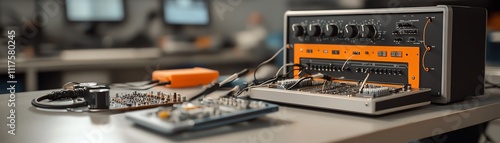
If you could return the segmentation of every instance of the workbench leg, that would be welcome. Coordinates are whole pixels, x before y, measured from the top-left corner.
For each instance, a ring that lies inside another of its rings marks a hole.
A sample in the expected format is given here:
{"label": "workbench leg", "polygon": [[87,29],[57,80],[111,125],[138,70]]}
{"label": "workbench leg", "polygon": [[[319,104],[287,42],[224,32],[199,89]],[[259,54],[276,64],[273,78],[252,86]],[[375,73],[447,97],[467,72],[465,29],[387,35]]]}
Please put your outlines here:
{"label": "workbench leg", "polygon": [[427,138],[420,140],[420,143],[478,143],[483,133],[485,132],[488,125],[488,121],[487,122],[476,125],[475,125],[461,129],[450,132],[432,137]]}

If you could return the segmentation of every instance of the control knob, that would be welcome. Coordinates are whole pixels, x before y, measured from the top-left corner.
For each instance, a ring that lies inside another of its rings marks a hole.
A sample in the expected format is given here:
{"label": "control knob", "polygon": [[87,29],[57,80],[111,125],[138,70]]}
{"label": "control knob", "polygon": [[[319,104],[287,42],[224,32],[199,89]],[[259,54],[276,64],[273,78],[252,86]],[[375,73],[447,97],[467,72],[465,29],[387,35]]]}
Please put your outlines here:
{"label": "control knob", "polygon": [[376,34],[376,30],[374,25],[362,25],[361,28],[362,26],[362,31],[361,36],[364,38],[374,38]]}
{"label": "control knob", "polygon": [[325,36],[334,37],[338,35],[339,31],[339,29],[337,25],[331,24],[327,24],[325,27],[324,32]]}
{"label": "control knob", "polygon": [[310,24],[308,27],[308,29],[307,34],[311,36],[320,36],[321,32],[321,28],[319,24]]}
{"label": "control knob", "polygon": [[357,26],[355,25],[346,25],[345,27],[345,31],[344,33],[345,37],[350,38],[354,38],[358,37],[359,31]]}
{"label": "control knob", "polygon": [[292,29],[294,36],[303,36],[305,33],[303,26],[299,24],[294,24],[292,27]]}

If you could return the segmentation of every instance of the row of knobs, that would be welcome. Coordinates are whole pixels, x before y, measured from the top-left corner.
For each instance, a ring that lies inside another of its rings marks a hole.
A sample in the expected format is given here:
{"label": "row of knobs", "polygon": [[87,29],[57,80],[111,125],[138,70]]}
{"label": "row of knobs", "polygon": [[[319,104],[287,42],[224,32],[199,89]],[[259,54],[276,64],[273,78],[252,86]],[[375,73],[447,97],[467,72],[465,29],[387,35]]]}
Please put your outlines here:
{"label": "row of knobs", "polygon": [[[292,26],[292,30],[294,34],[294,36],[303,36],[306,34],[310,36],[314,36],[316,37],[321,35],[322,34],[326,35],[324,36],[334,37],[338,36],[340,30],[338,26],[333,24],[328,24],[323,27],[323,28],[318,24],[311,24],[309,25],[305,28],[301,25],[296,24]],[[376,30],[374,25],[360,25],[362,26],[348,24],[344,28],[344,37],[351,38],[356,38],[360,37],[365,38],[374,38],[376,34]]]}

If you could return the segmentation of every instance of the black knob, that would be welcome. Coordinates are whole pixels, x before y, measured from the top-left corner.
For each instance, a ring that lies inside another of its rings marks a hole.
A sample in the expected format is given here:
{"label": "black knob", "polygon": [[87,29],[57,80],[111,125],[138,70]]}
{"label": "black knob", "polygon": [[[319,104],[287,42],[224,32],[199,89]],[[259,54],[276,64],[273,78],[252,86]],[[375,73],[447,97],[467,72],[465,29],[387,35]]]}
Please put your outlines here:
{"label": "black knob", "polygon": [[339,31],[339,29],[337,25],[331,24],[327,24],[324,29],[324,33],[326,37],[327,36],[334,37],[338,35]]}
{"label": "black knob", "polygon": [[374,25],[362,25],[362,29],[361,36],[365,38],[374,38],[376,34],[376,30]]}
{"label": "black knob", "polygon": [[308,29],[307,34],[311,36],[320,36],[321,32],[321,28],[320,25],[316,24],[310,24],[308,27]]}
{"label": "black knob", "polygon": [[350,38],[354,38],[358,37],[358,35],[359,31],[357,26],[355,25],[346,25],[345,27],[345,31],[344,33],[345,37]]}
{"label": "black knob", "polygon": [[301,25],[297,24],[292,26],[292,30],[294,34],[294,36],[303,36],[305,34],[304,27]]}

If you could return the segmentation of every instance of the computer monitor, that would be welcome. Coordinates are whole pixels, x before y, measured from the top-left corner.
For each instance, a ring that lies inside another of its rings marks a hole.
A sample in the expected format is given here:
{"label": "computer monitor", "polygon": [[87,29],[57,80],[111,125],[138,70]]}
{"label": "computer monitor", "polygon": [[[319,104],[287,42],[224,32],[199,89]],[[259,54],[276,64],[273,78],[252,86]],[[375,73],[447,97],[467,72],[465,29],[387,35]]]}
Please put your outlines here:
{"label": "computer monitor", "polygon": [[163,0],[163,18],[165,23],[169,25],[196,25],[200,26],[207,25],[210,23],[209,3],[208,0]]}
{"label": "computer monitor", "polygon": [[124,0],[66,0],[66,17],[68,21],[75,22],[117,22],[125,20]]}

